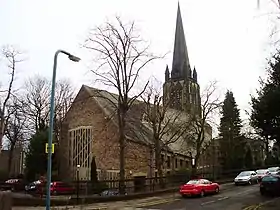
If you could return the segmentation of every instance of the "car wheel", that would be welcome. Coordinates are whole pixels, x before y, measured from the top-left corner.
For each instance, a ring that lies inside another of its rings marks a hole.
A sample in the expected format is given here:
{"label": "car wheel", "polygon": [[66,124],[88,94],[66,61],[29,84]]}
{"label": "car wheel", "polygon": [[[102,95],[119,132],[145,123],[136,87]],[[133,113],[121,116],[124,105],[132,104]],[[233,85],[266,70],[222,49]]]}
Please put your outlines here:
{"label": "car wheel", "polygon": [[200,193],[200,197],[204,197],[205,195],[205,193],[203,189]]}
{"label": "car wheel", "polygon": [[219,192],[219,188],[218,186],[215,190],[215,193],[218,194]]}
{"label": "car wheel", "polygon": [[234,184],[237,186],[240,184],[236,183]]}
{"label": "car wheel", "polygon": [[187,198],[187,196],[186,195],[182,195],[182,198]]}
{"label": "car wheel", "polygon": [[251,185],[252,183],[251,179],[250,181],[249,179],[248,184]]}

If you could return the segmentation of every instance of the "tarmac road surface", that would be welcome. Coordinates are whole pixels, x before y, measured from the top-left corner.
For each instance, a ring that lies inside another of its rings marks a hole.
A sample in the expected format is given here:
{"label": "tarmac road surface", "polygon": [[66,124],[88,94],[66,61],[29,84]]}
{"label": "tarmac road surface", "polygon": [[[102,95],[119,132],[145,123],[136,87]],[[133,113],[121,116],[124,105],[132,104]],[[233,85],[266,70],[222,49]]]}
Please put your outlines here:
{"label": "tarmac road surface", "polygon": [[216,195],[211,195],[201,198],[188,198],[184,199],[182,198],[178,199],[173,202],[151,206],[141,209],[150,210],[209,210],[253,210],[262,209],[260,206],[261,203],[268,203],[274,198],[270,197],[264,197],[260,195],[259,190],[259,185],[251,185],[249,186],[239,186],[233,187],[227,190],[223,191]]}

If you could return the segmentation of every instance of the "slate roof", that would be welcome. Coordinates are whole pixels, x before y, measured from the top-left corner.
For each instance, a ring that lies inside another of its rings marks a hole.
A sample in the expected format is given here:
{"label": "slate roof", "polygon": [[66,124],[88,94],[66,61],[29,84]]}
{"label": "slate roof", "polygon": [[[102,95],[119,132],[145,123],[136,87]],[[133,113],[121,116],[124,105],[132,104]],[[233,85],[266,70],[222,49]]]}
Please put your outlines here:
{"label": "slate roof", "polygon": [[[127,114],[126,123],[126,135],[129,140],[136,141],[143,144],[148,145],[153,145],[154,143],[152,140],[153,132],[148,123],[143,122],[143,117],[145,113],[145,105],[143,101],[135,100],[129,110]],[[113,104],[117,105],[118,95],[107,91],[98,89],[83,85],[83,86],[99,105],[103,110],[106,115],[117,125],[117,118],[116,108]],[[183,145],[184,143],[181,139],[181,143],[179,140],[175,143],[169,144],[167,149],[175,153],[179,153],[183,155],[189,155],[189,151],[182,151]],[[169,110],[167,115],[171,116],[175,114],[176,110]],[[165,136],[162,140],[164,141]]]}

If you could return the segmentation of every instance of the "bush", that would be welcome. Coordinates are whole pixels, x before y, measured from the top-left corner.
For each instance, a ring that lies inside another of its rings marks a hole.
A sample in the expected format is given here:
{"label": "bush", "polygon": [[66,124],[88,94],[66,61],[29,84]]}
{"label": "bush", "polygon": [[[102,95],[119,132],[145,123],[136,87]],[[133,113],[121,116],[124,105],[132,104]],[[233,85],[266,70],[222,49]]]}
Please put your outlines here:
{"label": "bush", "polygon": [[104,182],[94,182],[96,183],[91,183],[92,194],[99,194],[105,190],[108,190],[109,189],[108,185]]}
{"label": "bush", "polygon": [[190,180],[191,174],[191,170],[187,168],[183,168],[185,169],[181,169],[177,171],[173,171],[169,176],[168,178],[171,182],[176,183],[185,183]]}

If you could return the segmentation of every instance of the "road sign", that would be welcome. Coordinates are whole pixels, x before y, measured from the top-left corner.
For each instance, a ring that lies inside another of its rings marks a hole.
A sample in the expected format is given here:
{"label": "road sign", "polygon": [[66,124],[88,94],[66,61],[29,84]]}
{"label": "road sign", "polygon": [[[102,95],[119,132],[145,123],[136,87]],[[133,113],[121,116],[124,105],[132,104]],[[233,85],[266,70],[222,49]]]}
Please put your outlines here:
{"label": "road sign", "polygon": [[[46,143],[45,148],[45,153],[48,153],[48,143]],[[54,144],[52,144],[52,148],[51,149],[53,155],[54,152]]]}

